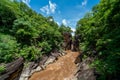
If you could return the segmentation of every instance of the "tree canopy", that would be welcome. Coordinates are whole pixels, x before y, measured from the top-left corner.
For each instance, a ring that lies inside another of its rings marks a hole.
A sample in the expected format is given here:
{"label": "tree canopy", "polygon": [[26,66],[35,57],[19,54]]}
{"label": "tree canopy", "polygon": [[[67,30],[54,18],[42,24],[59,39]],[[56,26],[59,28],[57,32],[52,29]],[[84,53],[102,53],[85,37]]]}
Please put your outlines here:
{"label": "tree canopy", "polygon": [[120,18],[119,20],[120,16],[120,1],[118,0],[101,0],[99,4],[93,7],[92,11],[88,13],[83,17],[85,18],[80,19],[77,24],[76,31],[76,35],[81,35],[80,44],[80,48],[84,53],[85,55],[94,56],[95,54],[96,59],[92,65],[99,71],[102,76],[101,75],[100,80],[108,80],[109,77],[110,79],[110,75],[113,79],[119,76],[120,72],[119,65],[120,67],[119,59],[120,61]]}
{"label": "tree canopy", "polygon": [[[3,62],[9,62],[21,56],[25,58],[25,59],[30,61],[38,58],[43,54],[47,54],[54,49],[59,49],[62,42],[62,36],[61,27],[56,23],[52,17],[53,16],[45,17],[42,15],[37,13],[30,8],[25,4],[23,2],[19,2],[15,0],[11,1],[12,0],[1,0],[0,3],[0,58],[0,63]],[[64,30],[68,28],[64,26]],[[8,41],[7,39],[8,37]],[[16,56],[15,54],[16,52]],[[13,57],[14,56],[16,57]]]}

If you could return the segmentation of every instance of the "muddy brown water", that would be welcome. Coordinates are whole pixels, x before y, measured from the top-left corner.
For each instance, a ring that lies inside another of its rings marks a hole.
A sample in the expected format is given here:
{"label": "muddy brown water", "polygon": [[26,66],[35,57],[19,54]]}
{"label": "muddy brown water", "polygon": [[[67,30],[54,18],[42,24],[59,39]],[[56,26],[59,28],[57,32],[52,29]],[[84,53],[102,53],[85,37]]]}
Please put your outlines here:
{"label": "muddy brown water", "polygon": [[74,62],[78,56],[80,54],[78,52],[66,51],[68,53],[66,55],[58,58],[58,60],[53,63],[48,65],[45,70],[39,72],[35,72],[29,79],[30,80],[72,80],[74,77],[75,72],[76,74],[77,69],[76,64]]}

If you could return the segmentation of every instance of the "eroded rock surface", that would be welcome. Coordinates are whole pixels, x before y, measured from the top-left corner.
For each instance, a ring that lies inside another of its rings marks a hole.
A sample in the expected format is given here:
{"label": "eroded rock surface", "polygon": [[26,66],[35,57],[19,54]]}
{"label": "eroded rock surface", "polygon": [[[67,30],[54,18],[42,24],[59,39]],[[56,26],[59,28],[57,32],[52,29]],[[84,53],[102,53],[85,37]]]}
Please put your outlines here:
{"label": "eroded rock surface", "polygon": [[62,51],[60,52],[56,51],[58,52],[51,52],[51,54],[49,55],[43,55],[38,62],[37,60],[37,63],[35,62],[24,63],[25,65],[22,71],[22,73],[19,79],[20,80],[28,80],[30,76],[37,72],[39,72],[47,68],[45,67],[52,63],[56,61],[58,58],[58,57],[63,56],[67,53]]}
{"label": "eroded rock surface", "polygon": [[6,69],[4,73],[0,75],[0,80],[18,80],[20,75],[23,68],[23,64],[24,62],[23,58],[20,58],[8,64],[6,64]]}
{"label": "eroded rock surface", "polygon": [[90,64],[93,60],[92,58],[88,58],[79,63],[78,68],[78,70],[76,74],[77,80],[96,80],[95,69],[90,68],[89,66]]}

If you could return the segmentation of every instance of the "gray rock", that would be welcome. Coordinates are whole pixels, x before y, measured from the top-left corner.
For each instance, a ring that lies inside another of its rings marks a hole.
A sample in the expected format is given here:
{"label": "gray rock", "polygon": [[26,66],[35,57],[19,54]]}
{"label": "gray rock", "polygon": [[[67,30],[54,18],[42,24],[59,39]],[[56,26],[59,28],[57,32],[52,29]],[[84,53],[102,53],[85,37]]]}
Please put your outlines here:
{"label": "gray rock", "polygon": [[92,69],[86,69],[88,70],[84,70],[78,73],[78,80],[96,80],[96,76],[94,74],[94,70]]}
{"label": "gray rock", "polygon": [[56,58],[57,57],[51,56],[50,56],[44,64],[44,66],[48,66],[47,65],[54,62]]}
{"label": "gray rock", "polygon": [[96,80],[96,77],[94,71],[95,73],[95,69],[90,68],[89,65],[93,60],[92,58],[88,58],[84,60],[78,65],[76,66],[78,66],[77,71],[78,72],[74,75],[79,79],[77,80]]}
{"label": "gray rock", "polygon": [[41,66],[42,64],[43,66],[46,61],[47,61],[48,57],[47,55],[43,55],[41,59],[40,60],[39,65]]}
{"label": "gray rock", "polygon": [[56,58],[60,56],[60,53],[56,52],[57,53],[51,53],[52,56],[56,57]]}
{"label": "gray rock", "polygon": [[30,75],[30,71],[29,67],[25,67],[27,68],[24,68],[19,79],[20,80],[28,80],[28,79]]}
{"label": "gray rock", "polygon": [[39,66],[35,69],[31,70],[30,75],[31,75],[35,72],[41,71],[43,69]]}
{"label": "gray rock", "polygon": [[66,54],[68,54],[64,51],[60,51],[60,55],[63,56]]}

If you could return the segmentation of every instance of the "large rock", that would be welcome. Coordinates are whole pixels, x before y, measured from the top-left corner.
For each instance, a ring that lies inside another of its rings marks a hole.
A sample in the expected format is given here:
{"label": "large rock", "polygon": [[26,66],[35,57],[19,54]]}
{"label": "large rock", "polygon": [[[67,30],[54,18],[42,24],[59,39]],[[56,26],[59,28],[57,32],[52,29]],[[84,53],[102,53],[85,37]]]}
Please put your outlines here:
{"label": "large rock", "polygon": [[24,67],[20,76],[19,80],[28,80],[29,77],[32,69],[33,69],[37,66],[35,62],[26,62],[25,64],[24,62]]}
{"label": "large rock", "polygon": [[96,80],[96,76],[94,74],[94,69],[87,69],[82,71],[81,70],[78,74],[78,78],[77,76],[78,80]]}
{"label": "large rock", "polygon": [[57,58],[58,57],[61,55],[59,52],[54,53],[53,51],[51,54],[51,55]]}
{"label": "large rock", "polygon": [[4,73],[5,74],[0,75],[0,80],[18,80],[22,71],[23,67],[24,60],[22,59],[24,58],[20,58],[16,60],[15,61],[10,63],[6,65],[6,69]]}
{"label": "large rock", "polygon": [[96,80],[95,69],[90,68],[89,65],[93,60],[92,58],[88,58],[79,63],[77,72],[75,76],[79,79],[77,80]]}
{"label": "large rock", "polygon": [[20,77],[19,80],[28,80],[31,75],[35,72],[42,70],[42,68],[38,65],[39,64],[34,62],[30,62],[28,63],[24,63],[25,65],[23,69]]}
{"label": "large rock", "polygon": [[71,33],[67,32],[65,32],[63,33],[64,43],[62,45],[65,50],[71,50],[72,38],[72,37]]}
{"label": "large rock", "polygon": [[43,55],[40,60],[39,64],[40,66],[45,65],[43,64],[47,61],[48,57],[47,55]]}
{"label": "large rock", "polygon": [[30,76],[34,73],[42,70],[43,69],[39,66],[35,69],[31,70],[30,75]]}
{"label": "large rock", "polygon": [[25,67],[22,72],[21,76],[20,76],[19,80],[28,80],[28,79],[30,75],[31,70],[30,69],[29,67]]}
{"label": "large rock", "polygon": [[50,56],[44,64],[44,66],[47,66],[48,64],[53,63],[56,59],[56,57],[52,56]]}
{"label": "large rock", "polygon": [[72,42],[72,51],[79,51],[79,45],[81,38],[81,36],[80,35],[76,35],[75,34],[74,39]]}

